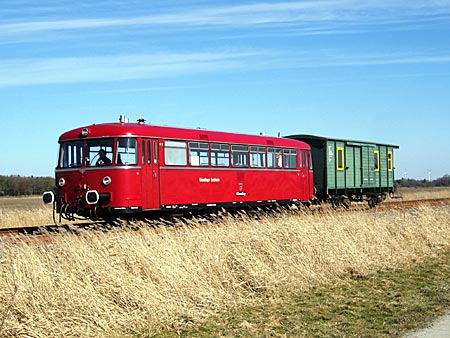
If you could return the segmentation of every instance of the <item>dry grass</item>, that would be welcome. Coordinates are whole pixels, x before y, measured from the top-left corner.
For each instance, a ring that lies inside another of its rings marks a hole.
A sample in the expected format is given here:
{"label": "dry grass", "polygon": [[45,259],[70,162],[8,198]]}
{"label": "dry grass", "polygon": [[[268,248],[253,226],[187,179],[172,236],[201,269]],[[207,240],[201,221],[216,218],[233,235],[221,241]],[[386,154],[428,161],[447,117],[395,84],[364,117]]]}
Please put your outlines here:
{"label": "dry grass", "polygon": [[450,198],[450,187],[441,187],[419,188],[407,188],[403,187],[399,189],[398,194],[402,196],[404,200],[417,200],[424,199],[445,198]]}
{"label": "dry grass", "polygon": [[121,229],[105,233],[88,232],[81,236],[66,234],[52,236],[50,242],[37,238],[23,238],[14,244],[0,238],[0,337],[137,337],[149,336],[163,329],[180,329],[200,323],[211,315],[242,306],[256,305],[270,300],[272,296],[294,291],[308,290],[318,285],[334,285],[342,283],[344,275],[364,275],[384,269],[405,266],[450,248],[450,208],[424,208],[413,212],[323,214],[319,216],[299,214],[281,214],[276,218],[269,216],[253,219],[243,215],[225,218],[216,224],[154,229],[148,228],[142,222],[140,231]]}
{"label": "dry grass", "polygon": [[29,197],[0,197],[0,228],[7,228],[25,226],[31,226],[51,224],[53,223],[52,210],[52,206],[43,204],[41,196],[33,196]]}

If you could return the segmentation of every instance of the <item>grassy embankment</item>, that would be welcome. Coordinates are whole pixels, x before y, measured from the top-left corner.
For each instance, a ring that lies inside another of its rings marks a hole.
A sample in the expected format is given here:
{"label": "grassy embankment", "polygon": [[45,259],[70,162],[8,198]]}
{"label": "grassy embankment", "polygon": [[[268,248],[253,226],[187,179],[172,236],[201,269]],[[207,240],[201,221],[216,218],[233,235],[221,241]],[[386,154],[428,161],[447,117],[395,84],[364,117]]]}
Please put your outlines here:
{"label": "grassy embankment", "polygon": [[205,224],[194,227],[150,229],[143,224],[140,232],[119,229],[105,233],[87,232],[82,236],[63,234],[52,237],[50,242],[37,238],[23,238],[14,243],[0,237],[0,336],[67,337],[133,337],[191,335],[262,336],[337,335],[390,336],[421,323],[416,317],[419,310],[426,316],[439,313],[450,306],[449,275],[450,229],[450,208],[443,207],[381,213],[354,213],[311,215],[289,213],[255,219],[244,216],[223,218],[213,224]]}

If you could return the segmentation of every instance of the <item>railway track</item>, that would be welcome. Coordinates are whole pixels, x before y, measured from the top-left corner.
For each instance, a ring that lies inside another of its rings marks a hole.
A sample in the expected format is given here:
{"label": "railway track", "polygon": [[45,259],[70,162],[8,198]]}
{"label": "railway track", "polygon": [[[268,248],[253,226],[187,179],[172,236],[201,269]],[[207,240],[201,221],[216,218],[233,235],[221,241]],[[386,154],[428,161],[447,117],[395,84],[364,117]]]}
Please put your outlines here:
{"label": "railway track", "polygon": [[[117,226],[116,224],[108,223],[104,221],[100,221],[96,222],[88,222],[56,225],[52,224],[50,225],[30,226],[9,228],[0,228],[0,236],[13,236],[22,235],[35,236],[44,235],[46,236],[57,233],[67,232],[76,234],[83,230],[94,230],[107,231]],[[439,198],[437,199],[409,200],[405,201],[401,200],[390,201],[379,204],[376,208],[368,208],[366,203],[362,203],[352,204],[349,209],[342,208],[334,209],[327,207],[327,210],[336,210],[336,212],[344,210],[347,212],[358,211],[376,212],[381,211],[391,211],[413,209],[422,206],[441,206],[450,205],[450,198]],[[162,221],[159,220],[157,224],[174,225],[178,224],[172,224],[170,218]],[[311,210],[313,213],[317,210]],[[319,211],[321,208],[319,205]]]}
{"label": "railway track", "polygon": [[28,235],[34,236],[43,235],[47,235],[51,234],[64,232],[75,233],[79,232],[80,230],[99,229],[103,227],[107,228],[111,228],[111,226],[107,227],[105,222],[82,222],[84,223],[65,224],[57,225],[53,224],[49,225],[27,226],[19,227],[4,228],[0,228],[0,236]]}

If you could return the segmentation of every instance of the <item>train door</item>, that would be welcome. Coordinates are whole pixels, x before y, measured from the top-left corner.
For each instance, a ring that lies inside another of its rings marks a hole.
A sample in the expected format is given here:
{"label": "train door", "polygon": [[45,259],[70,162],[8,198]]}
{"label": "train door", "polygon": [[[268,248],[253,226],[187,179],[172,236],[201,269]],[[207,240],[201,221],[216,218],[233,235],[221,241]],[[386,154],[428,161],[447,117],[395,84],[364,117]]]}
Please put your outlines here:
{"label": "train door", "polygon": [[301,189],[301,199],[304,200],[309,200],[311,196],[310,195],[310,185],[312,185],[313,184],[310,178],[310,159],[309,152],[306,150],[300,150],[300,177],[301,183],[300,181]]}
{"label": "train door", "polygon": [[346,178],[346,188],[351,189],[356,188],[360,188],[362,185],[362,169],[361,150],[361,146],[346,146],[346,156],[345,160],[346,164],[345,168]]}
{"label": "train door", "polygon": [[375,181],[374,162],[374,151],[372,147],[367,146],[363,146],[361,150],[361,161],[362,171],[361,169],[362,175],[362,188],[366,188],[374,186]]}
{"label": "train door", "polygon": [[158,150],[158,140],[154,139],[142,139],[141,141],[142,181],[142,190],[143,198],[147,202],[143,203],[143,209],[157,209],[160,207],[159,190],[159,173]]}

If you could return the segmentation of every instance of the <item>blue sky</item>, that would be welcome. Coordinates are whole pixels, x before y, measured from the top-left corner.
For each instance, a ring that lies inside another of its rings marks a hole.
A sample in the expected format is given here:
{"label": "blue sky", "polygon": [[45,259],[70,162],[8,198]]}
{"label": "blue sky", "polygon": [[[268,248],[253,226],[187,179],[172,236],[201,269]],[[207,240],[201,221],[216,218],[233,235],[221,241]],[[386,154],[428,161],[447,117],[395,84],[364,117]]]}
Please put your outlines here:
{"label": "blue sky", "polygon": [[429,169],[433,179],[450,173],[450,0],[400,0],[236,1],[151,1],[137,0],[61,1],[1,0],[0,5],[0,105],[3,152],[0,164],[0,175],[52,176],[56,162],[58,136],[64,131],[89,124],[116,121],[121,113],[135,121],[140,113],[151,124],[211,129],[256,134],[262,131],[269,135],[302,133],[396,144],[401,148],[395,155],[396,177],[427,178]]}

